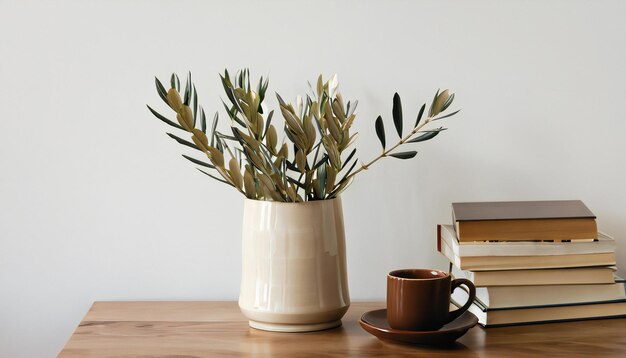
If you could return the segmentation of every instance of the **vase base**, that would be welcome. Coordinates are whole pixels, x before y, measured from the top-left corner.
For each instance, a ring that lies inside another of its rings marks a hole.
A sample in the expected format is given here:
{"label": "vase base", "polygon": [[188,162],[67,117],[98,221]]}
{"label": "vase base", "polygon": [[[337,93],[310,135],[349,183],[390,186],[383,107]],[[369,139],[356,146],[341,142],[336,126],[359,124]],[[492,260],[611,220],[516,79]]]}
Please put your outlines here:
{"label": "vase base", "polygon": [[261,322],[249,320],[249,326],[256,329],[260,330],[278,332],[287,332],[291,333],[302,332],[308,332],[324,330],[334,328],[341,326],[341,320],[338,320],[330,322],[311,324],[285,324],[273,323]]}

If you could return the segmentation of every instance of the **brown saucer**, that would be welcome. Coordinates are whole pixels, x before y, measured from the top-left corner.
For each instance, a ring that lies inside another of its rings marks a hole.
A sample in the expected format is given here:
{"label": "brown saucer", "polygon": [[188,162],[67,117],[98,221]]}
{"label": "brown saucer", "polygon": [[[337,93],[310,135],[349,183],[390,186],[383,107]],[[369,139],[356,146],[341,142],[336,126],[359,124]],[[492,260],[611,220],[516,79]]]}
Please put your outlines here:
{"label": "brown saucer", "polygon": [[385,339],[398,341],[415,344],[428,345],[438,345],[449,344],[464,335],[467,331],[478,323],[478,318],[472,313],[467,311],[456,319],[437,330],[429,331],[416,331],[396,330],[391,328],[387,321],[387,312],[386,308],[367,312],[362,316],[359,322],[362,328],[371,334],[381,339]]}

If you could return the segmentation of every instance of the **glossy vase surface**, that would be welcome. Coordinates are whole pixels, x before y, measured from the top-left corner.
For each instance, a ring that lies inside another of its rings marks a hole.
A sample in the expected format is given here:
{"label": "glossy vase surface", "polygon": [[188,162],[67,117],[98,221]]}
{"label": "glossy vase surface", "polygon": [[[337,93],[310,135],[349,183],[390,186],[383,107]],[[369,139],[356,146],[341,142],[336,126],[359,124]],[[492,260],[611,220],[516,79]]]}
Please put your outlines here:
{"label": "glossy vase surface", "polygon": [[264,330],[287,332],[300,332],[326,329],[338,326],[350,303],[347,278],[344,229],[341,198],[298,203],[287,203],[251,200],[246,199],[244,208],[242,241],[242,276],[239,303],[242,312],[248,318],[251,327]]}

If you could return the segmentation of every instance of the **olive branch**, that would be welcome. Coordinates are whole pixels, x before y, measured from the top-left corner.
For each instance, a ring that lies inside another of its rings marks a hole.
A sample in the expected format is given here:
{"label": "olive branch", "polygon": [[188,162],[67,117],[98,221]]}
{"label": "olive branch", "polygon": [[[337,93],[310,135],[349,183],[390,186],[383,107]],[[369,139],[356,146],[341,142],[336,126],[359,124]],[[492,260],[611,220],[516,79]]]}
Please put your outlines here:
{"label": "olive branch", "polygon": [[325,81],[319,75],[315,88],[309,83],[312,92],[303,99],[298,96],[294,104],[285,102],[280,95],[276,95],[284,122],[282,131],[285,135],[280,144],[276,127],[272,122],[274,111],[265,114],[263,103],[266,97],[269,81],[261,77],[256,86],[252,86],[249,70],[244,69],[231,78],[227,70],[220,77],[228,102],[221,101],[230,121],[230,134],[220,132],[217,128],[219,117],[217,111],[208,129],[205,111],[199,103],[196,88],[189,73],[181,96],[180,79],[176,74],[172,74],[168,91],[157,77],[155,83],[158,95],[176,115],[176,121],[171,120],[148,106],[151,113],[162,121],[175,128],[191,135],[191,142],[171,133],[166,134],[179,143],[201,152],[208,158],[208,162],[185,155],[183,157],[202,168],[197,169],[212,178],[233,187],[250,199],[295,202],[329,199],[336,197],[350,185],[356,175],[384,157],[407,159],[415,157],[418,151],[396,151],[400,146],[430,140],[446,128],[424,129],[429,123],[455,115],[458,111],[442,115],[454,101],[454,95],[447,90],[438,91],[430,105],[427,117],[423,120],[426,104],[422,105],[411,131],[403,135],[403,114],[400,96],[396,93],[393,98],[392,119],[400,141],[386,150],[386,136],[382,117],[378,116],[375,122],[375,129],[382,146],[382,153],[368,162],[355,169],[359,160],[355,157],[356,149],[348,150],[354,143],[358,134],[350,131],[356,117],[357,101],[345,103],[337,88],[338,84],[336,75]]}

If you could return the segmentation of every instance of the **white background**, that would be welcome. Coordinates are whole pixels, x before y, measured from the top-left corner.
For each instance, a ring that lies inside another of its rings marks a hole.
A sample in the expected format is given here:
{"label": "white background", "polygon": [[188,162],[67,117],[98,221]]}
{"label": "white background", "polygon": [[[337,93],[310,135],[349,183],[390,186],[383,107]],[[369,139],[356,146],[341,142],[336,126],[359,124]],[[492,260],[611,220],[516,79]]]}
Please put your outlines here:
{"label": "white background", "polygon": [[[201,174],[179,155],[188,151],[164,135],[170,128],[153,117],[145,107],[146,102],[167,113],[152,85],[155,74],[166,81],[170,73],[192,71],[203,103],[210,113],[220,109],[219,71],[248,66],[256,76],[270,74],[270,90],[292,100],[307,91],[306,81],[337,72],[345,99],[359,99],[359,158],[370,159],[380,151],[372,123],[379,113],[385,117],[391,142],[391,99],[396,90],[402,95],[406,117],[412,118],[438,87],[454,89],[461,113],[445,123],[449,130],[421,146],[414,161],[385,160],[361,175],[343,197],[347,233],[350,288],[353,300],[384,299],[386,271],[403,267],[445,267],[445,261],[435,251],[435,224],[450,222],[451,201],[562,199],[583,199],[597,216],[600,228],[618,238],[618,261],[626,274],[626,192],[624,188],[626,143],[626,53],[624,49],[626,1],[267,1],[263,2],[125,1],[0,2],[0,357],[50,357],[57,353],[94,300],[236,299],[239,285],[242,196]],[[277,106],[272,94],[267,105]]]}

